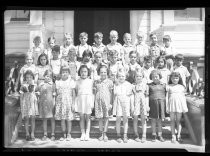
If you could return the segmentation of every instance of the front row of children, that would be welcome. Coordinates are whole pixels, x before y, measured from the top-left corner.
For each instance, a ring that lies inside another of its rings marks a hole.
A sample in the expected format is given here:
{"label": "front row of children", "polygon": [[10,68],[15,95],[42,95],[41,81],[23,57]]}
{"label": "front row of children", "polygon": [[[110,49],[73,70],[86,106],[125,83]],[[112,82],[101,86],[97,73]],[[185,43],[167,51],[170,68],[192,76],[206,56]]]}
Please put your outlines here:
{"label": "front row of children", "polygon": [[[132,116],[135,135],[135,140],[138,142],[146,142],[147,116],[151,119],[152,131],[152,141],[156,141],[158,139],[163,142],[164,140],[162,133],[162,121],[165,117],[166,111],[169,115],[170,113],[171,123],[172,142],[181,141],[181,126],[180,121],[182,114],[188,111],[185,95],[185,88],[180,73],[175,71],[171,73],[169,80],[169,84],[167,85],[161,81],[162,75],[159,70],[152,70],[149,76],[151,82],[147,84],[143,80],[144,76],[145,76],[142,70],[137,70],[134,74],[134,84],[132,84],[126,80],[126,71],[122,68],[118,69],[116,77],[117,80],[115,84],[114,82],[108,78],[109,70],[106,65],[100,65],[97,71],[101,79],[94,80],[90,79],[90,69],[85,65],[81,65],[78,72],[79,79],[75,81],[71,78],[69,67],[63,66],[60,71],[61,78],[53,83],[52,70],[45,70],[42,80],[40,79],[39,85],[36,86],[34,74],[32,66],[32,61],[29,56],[26,60],[25,70],[27,70],[23,75],[23,82],[20,89],[21,110],[22,116],[25,120],[26,140],[35,140],[34,132],[35,128],[35,117],[38,116],[43,118],[43,123],[44,133],[43,140],[47,140],[47,119],[51,119],[51,128],[52,126],[51,140],[55,140],[55,120],[61,120],[61,124],[63,135],[59,140],[71,140],[71,122],[75,117],[75,112],[79,113],[80,119],[81,136],[80,141],[89,140],[90,136],[90,129],[91,125],[90,118],[93,109],[95,109],[95,117],[99,119],[100,140],[108,141],[107,132],[109,119],[112,115],[116,115],[116,120],[117,142],[128,142],[128,138],[127,134],[128,128],[128,117]],[[142,136],[140,140],[138,129],[138,116],[141,116],[142,130]],[[121,118],[123,119],[124,132],[122,137],[120,132]],[[32,128],[30,136],[28,126],[29,122],[30,117]],[[158,126],[158,132],[156,135],[156,122]],[[177,139],[175,133],[175,128],[177,125]]]}

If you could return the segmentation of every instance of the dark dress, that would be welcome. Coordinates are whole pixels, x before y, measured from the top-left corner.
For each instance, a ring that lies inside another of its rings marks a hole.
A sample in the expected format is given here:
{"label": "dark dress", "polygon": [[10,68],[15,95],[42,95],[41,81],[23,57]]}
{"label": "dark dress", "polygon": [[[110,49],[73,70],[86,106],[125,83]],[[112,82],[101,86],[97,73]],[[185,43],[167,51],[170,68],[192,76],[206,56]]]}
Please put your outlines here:
{"label": "dark dress", "polygon": [[147,85],[149,85],[149,108],[150,106],[149,116],[150,118],[159,119],[164,119],[165,117],[166,101],[166,88],[165,84],[162,83],[156,84],[153,82]]}

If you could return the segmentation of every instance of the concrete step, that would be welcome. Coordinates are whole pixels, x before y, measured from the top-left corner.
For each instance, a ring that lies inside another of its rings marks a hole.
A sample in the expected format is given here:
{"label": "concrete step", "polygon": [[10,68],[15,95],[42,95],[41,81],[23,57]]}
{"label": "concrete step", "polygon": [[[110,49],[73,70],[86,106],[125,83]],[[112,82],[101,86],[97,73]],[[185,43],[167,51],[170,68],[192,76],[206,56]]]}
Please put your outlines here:
{"label": "concrete step", "polygon": [[[79,118],[76,118],[76,119],[72,121],[72,129],[71,134],[73,138],[77,138],[81,136],[81,134],[79,122]],[[115,138],[116,138],[116,118],[114,117],[109,120],[109,125],[107,133],[108,137]],[[91,126],[90,133],[90,137],[96,138],[99,137],[99,129],[98,120],[96,119],[91,119]],[[36,118],[35,137],[39,138],[43,137],[43,128],[42,119],[37,119]],[[162,131],[163,129],[163,136],[169,139],[171,138],[170,123],[170,121],[164,121]],[[56,125],[55,129],[56,137],[58,137],[58,138],[62,136],[61,121],[56,120]],[[128,126],[129,124],[128,131],[128,137],[134,137],[133,124],[132,118],[129,118]],[[20,128],[19,127],[18,136],[20,138],[25,138],[25,129],[24,122],[22,122],[22,124]],[[147,121],[147,137],[151,137],[152,130],[151,129],[151,120]],[[187,129],[184,127],[183,126],[182,133],[182,137],[187,138],[189,138],[189,135]],[[138,126],[138,130],[141,136],[142,133],[142,130],[141,121],[139,120]],[[51,131],[51,124],[49,120],[48,123],[48,133],[50,137]],[[121,132],[123,135],[123,122],[121,122]]]}

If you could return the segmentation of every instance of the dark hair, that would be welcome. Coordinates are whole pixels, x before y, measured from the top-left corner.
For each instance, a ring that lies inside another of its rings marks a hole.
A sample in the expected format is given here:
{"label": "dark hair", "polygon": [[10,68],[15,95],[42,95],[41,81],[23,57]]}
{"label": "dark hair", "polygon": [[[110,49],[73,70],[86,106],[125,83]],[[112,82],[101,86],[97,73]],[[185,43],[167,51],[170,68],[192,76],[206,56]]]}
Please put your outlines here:
{"label": "dark hair", "polygon": [[60,55],[60,46],[58,45],[56,45],[52,47],[52,51],[59,52]]}
{"label": "dark hair", "polygon": [[164,62],[164,67],[166,67],[166,60],[164,56],[158,56],[156,59],[156,63],[159,63],[159,61],[161,58]]}
{"label": "dark hair", "polygon": [[152,80],[152,75],[156,74],[159,75],[159,78],[162,79],[162,75],[160,71],[155,69],[156,70],[152,70],[149,77],[150,77],[150,80]]}
{"label": "dark hair", "polygon": [[88,34],[86,32],[82,32],[81,34],[80,32],[79,38],[85,36],[88,38]]}
{"label": "dark hair", "polygon": [[145,63],[147,61],[152,61],[152,57],[150,56],[145,56],[144,59]]}
{"label": "dark hair", "polygon": [[84,50],[84,51],[82,55],[82,59],[83,58],[86,56],[90,56],[91,59],[92,57],[92,52],[88,49]]}
{"label": "dark hair", "polygon": [[33,79],[35,78],[33,72],[31,70],[27,70],[24,74],[23,76],[23,80],[26,81],[26,75],[30,75],[34,78]]}
{"label": "dark hair", "polygon": [[56,40],[54,36],[48,38],[48,44],[51,40],[55,40],[53,41],[56,42]]}
{"label": "dark hair", "polygon": [[81,75],[80,73],[83,68],[86,68],[88,71],[88,78],[91,74],[90,69],[85,65],[81,65],[78,71],[78,76],[82,76]]}
{"label": "dark hair", "polygon": [[164,35],[163,38],[163,40],[167,40],[171,41],[171,37],[168,35]]}
{"label": "dark hair", "polygon": [[174,75],[174,77],[179,77],[179,79],[178,84],[183,85],[184,87],[182,78],[179,72],[175,72],[173,71],[170,75],[168,84],[173,84],[171,79]]}
{"label": "dark hair", "polygon": [[33,40],[33,42],[37,41],[41,42],[41,37],[39,36],[35,36]]}
{"label": "dark hair", "polygon": [[52,72],[52,71],[48,69],[48,70],[45,71],[43,76],[46,77],[44,76],[48,75],[52,78],[53,73]]}
{"label": "dark hair", "polygon": [[37,65],[42,65],[40,60],[41,58],[41,57],[45,56],[45,57],[47,61],[46,60],[46,65],[48,65],[49,64],[48,57],[45,53],[41,53],[43,54],[39,55],[37,62]]}
{"label": "dark hair", "polygon": [[103,34],[101,32],[97,32],[94,34],[94,38],[101,38],[99,37],[103,38]]}
{"label": "dark hair", "polygon": [[183,54],[178,54],[176,55],[175,56],[175,60],[178,60],[176,59],[180,60],[184,60],[184,58]]}
{"label": "dark hair", "polygon": [[152,36],[156,36],[156,37],[158,36],[154,33],[151,33],[149,36],[150,39]]}
{"label": "dark hair", "polygon": [[137,56],[137,52],[132,50],[132,51],[129,52],[129,58],[132,54],[136,54]]}
{"label": "dark hair", "polygon": [[62,74],[62,71],[68,71],[70,75],[70,70],[68,66],[61,66],[60,70],[60,74]]}
{"label": "dark hair", "polygon": [[106,68],[107,70],[107,75],[109,75],[109,70],[107,66],[105,65],[100,64],[96,70],[97,70],[97,74],[100,75],[100,72],[101,68]]}

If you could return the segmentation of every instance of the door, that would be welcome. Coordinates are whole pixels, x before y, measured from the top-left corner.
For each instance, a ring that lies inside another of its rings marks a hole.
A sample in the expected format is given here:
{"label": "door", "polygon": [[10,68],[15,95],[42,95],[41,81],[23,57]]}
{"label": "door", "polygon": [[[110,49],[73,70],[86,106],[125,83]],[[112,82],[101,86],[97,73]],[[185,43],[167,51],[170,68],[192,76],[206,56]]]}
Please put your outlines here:
{"label": "door", "polygon": [[74,41],[75,45],[76,45],[80,44],[79,39],[79,34],[82,32],[87,32],[88,34],[88,45],[92,45],[94,41],[93,38],[94,33],[99,31],[103,33],[104,37],[103,38],[103,42],[106,46],[110,42],[109,38],[109,34],[111,30],[115,30],[118,32],[119,36],[118,43],[119,41],[122,45],[123,43],[123,34],[127,32],[130,32],[130,24],[129,11],[125,10],[121,11],[121,10],[112,11],[114,10],[98,10],[94,11],[88,10],[78,10],[80,11],[75,11],[75,16],[74,21],[75,19],[74,32]]}

